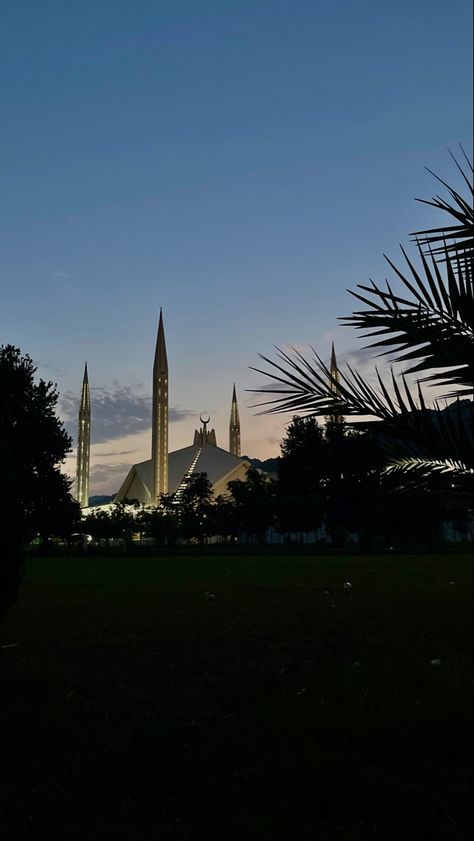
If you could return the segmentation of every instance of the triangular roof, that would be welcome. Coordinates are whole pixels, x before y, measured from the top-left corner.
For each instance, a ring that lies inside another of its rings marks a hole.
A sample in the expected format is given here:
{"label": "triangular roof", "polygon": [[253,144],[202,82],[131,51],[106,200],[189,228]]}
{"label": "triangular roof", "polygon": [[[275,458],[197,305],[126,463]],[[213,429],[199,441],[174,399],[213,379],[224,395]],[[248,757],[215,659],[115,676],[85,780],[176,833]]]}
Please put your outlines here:
{"label": "triangular roof", "polygon": [[[203,445],[193,471],[195,473],[206,473],[209,480],[213,486],[222,485],[228,477],[228,482],[244,466],[247,470],[251,465],[247,461],[235,456],[226,450],[210,445]],[[136,498],[145,504],[151,503],[152,475],[152,463],[151,459],[132,466],[114,500],[119,501],[125,498]],[[199,451],[200,446],[189,446],[169,453],[168,470],[168,491],[172,494],[176,492]]]}

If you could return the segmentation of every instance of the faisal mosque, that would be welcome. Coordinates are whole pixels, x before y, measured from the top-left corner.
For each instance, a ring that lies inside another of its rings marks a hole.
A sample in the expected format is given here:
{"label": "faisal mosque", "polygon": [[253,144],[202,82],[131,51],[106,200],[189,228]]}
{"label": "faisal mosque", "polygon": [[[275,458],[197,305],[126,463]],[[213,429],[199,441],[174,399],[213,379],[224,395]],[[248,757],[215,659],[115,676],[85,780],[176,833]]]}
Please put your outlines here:
{"label": "faisal mosque", "polygon": [[[132,465],[113,501],[135,500],[146,506],[156,506],[160,504],[162,495],[172,495],[174,502],[179,503],[193,473],[206,473],[211,484],[214,496],[226,493],[228,482],[236,480],[244,480],[251,464],[240,456],[240,421],[235,386],[233,390],[229,426],[229,446],[227,450],[217,446],[215,429],[208,429],[211,417],[201,415],[200,420],[202,425],[199,430],[195,430],[192,445],[169,453],[169,423],[168,414],[169,376],[163,317],[160,310],[158,330],[153,369],[152,428],[151,456],[149,460]],[[78,422],[76,497],[82,508],[89,507],[89,485],[91,418],[91,403],[87,363],[84,372]]]}

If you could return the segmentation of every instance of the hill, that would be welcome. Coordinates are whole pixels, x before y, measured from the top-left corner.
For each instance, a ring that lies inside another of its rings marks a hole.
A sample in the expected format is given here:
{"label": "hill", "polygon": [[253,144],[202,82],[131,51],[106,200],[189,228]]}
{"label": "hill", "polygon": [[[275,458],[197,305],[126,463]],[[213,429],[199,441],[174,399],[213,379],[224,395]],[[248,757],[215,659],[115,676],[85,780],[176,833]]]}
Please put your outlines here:
{"label": "hill", "polygon": [[262,461],[262,460],[254,458],[245,455],[241,458],[248,461],[255,467],[269,474],[276,474],[277,470],[277,466],[279,461],[279,457],[270,458]]}

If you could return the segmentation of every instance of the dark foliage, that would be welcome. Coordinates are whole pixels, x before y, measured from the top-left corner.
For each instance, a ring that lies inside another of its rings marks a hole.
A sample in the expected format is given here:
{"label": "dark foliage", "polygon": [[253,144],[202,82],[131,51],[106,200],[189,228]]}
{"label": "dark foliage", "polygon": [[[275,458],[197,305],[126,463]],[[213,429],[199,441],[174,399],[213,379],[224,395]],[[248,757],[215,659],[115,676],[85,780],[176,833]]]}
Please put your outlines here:
{"label": "dark foliage", "polygon": [[265,533],[273,521],[273,507],[274,484],[265,476],[255,468],[250,468],[245,481],[237,480],[229,482],[228,486],[234,510],[239,532],[249,538],[263,542]]}
{"label": "dark foliage", "polygon": [[269,474],[276,474],[278,467],[279,457],[274,457],[263,460],[256,458],[252,458],[246,455],[240,457],[244,460],[249,461],[252,466]]}
{"label": "dark foliage", "polygon": [[36,370],[31,359],[13,345],[0,346],[0,462],[3,472],[3,480],[0,487],[0,503],[2,556],[0,563],[0,615],[16,598],[22,573],[22,546],[35,535],[40,533],[45,543],[53,533],[63,533],[73,528],[78,512],[69,492],[69,483],[58,467],[70,449],[71,441],[55,412],[59,394],[54,385],[41,379],[36,383],[34,377]]}
{"label": "dark foliage", "polygon": [[136,529],[145,538],[154,540],[157,546],[172,545],[176,542],[179,531],[179,521],[177,511],[171,506],[143,509],[138,515]]}
{"label": "dark foliage", "polygon": [[[295,417],[288,428],[286,437],[282,443],[282,455],[279,466],[277,490],[277,529],[283,533],[313,531],[324,524],[325,530],[334,544],[344,544],[355,534],[362,545],[378,537],[386,544],[403,536],[399,528],[385,526],[385,519],[389,522],[394,503],[393,494],[394,482],[385,475],[386,454],[380,442],[370,433],[353,430],[344,423],[328,423],[324,429],[314,417]],[[446,512],[440,511],[437,521],[438,527]],[[428,534],[420,519],[420,533]],[[372,515],[376,508],[381,516]]]}
{"label": "dark foliage", "polygon": [[181,533],[185,539],[201,542],[212,533],[211,501],[212,493],[212,484],[209,480],[206,473],[195,473],[190,476],[187,486],[184,492],[179,514]]}

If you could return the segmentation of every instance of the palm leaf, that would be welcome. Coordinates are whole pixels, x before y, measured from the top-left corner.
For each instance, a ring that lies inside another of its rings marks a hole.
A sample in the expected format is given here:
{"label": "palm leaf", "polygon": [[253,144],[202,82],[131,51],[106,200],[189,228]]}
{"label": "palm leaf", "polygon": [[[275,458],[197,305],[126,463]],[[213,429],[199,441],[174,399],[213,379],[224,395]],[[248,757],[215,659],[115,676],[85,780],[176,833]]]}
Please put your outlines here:
{"label": "palm leaf", "polygon": [[[470,479],[473,469],[472,404],[467,401],[468,411],[460,405],[443,409],[436,403],[433,409],[427,407],[420,382],[448,386],[453,390],[446,396],[458,396],[473,393],[474,325],[472,207],[459,193],[438,179],[449,191],[450,199],[446,201],[438,196],[427,202],[449,214],[457,223],[452,226],[418,232],[417,239],[420,266],[416,267],[402,248],[408,269],[402,271],[386,257],[402,286],[401,291],[394,291],[387,280],[384,288],[375,284],[358,286],[358,291],[351,293],[366,307],[341,320],[363,332],[363,337],[372,339],[366,347],[379,349],[379,356],[391,356],[393,362],[409,364],[404,374],[396,377],[393,368],[388,382],[376,371],[376,385],[370,383],[348,365],[345,371],[331,372],[312,347],[310,359],[294,348],[292,354],[277,348],[277,360],[259,355],[269,368],[252,368],[271,380],[271,398],[255,404],[261,414],[281,412],[322,416],[345,415],[350,425],[370,428],[379,438],[391,460],[390,470],[417,482],[428,481],[431,475],[463,483]],[[424,374],[418,385],[417,400],[411,393],[405,374]],[[249,391],[269,396],[269,386]],[[472,194],[472,184],[456,160],[463,177]]]}
{"label": "palm leaf", "polygon": [[[470,201],[466,199],[456,190],[428,169],[431,175],[448,190],[450,200],[444,199],[438,195],[433,196],[431,200],[417,199],[421,203],[426,204],[447,213],[455,224],[425,230],[410,234],[422,246],[426,246],[434,255],[441,255],[444,261],[446,252],[463,256],[472,252],[474,243],[473,234],[474,225],[472,165],[461,146],[461,151],[465,160],[465,170],[450,151],[450,154],[470,194]],[[432,247],[438,245],[437,249]]]}
{"label": "palm leaf", "polygon": [[420,248],[421,268],[419,272],[402,249],[410,274],[403,274],[394,263],[386,258],[409,294],[394,293],[387,280],[385,288],[380,288],[373,281],[371,286],[359,285],[360,292],[350,292],[354,297],[366,305],[367,309],[357,311],[340,320],[364,332],[363,338],[376,338],[365,347],[382,349],[378,356],[391,355],[395,361],[413,363],[406,369],[406,373],[427,373],[425,380],[435,384],[472,390],[474,375],[473,367],[474,351],[474,302],[472,278],[472,254],[469,261],[462,261],[445,251],[445,263],[443,275],[433,256],[429,260]]}
{"label": "palm leaf", "polygon": [[[370,429],[376,434],[394,464],[399,458],[420,459],[426,462],[450,463],[462,472],[474,468],[472,421],[472,403],[466,402],[443,408],[437,403],[432,409],[427,406],[420,383],[416,401],[405,376],[397,377],[392,369],[389,385],[376,371],[377,387],[370,384],[347,364],[347,373],[339,368],[337,379],[313,350],[314,359],[310,361],[294,348],[294,357],[277,348],[278,362],[261,356],[271,369],[252,368],[264,376],[273,378],[272,399],[254,404],[254,408],[262,409],[261,414],[281,412],[321,416],[344,415],[350,425]],[[253,393],[268,394],[267,389],[250,389]],[[337,388],[337,394],[331,388]]]}
{"label": "palm leaf", "polygon": [[395,478],[398,486],[398,491],[409,492],[413,491],[442,494],[444,497],[453,495],[457,497],[462,496],[472,499],[472,472],[455,468],[444,462],[408,458],[397,460],[386,467],[385,473]]}

